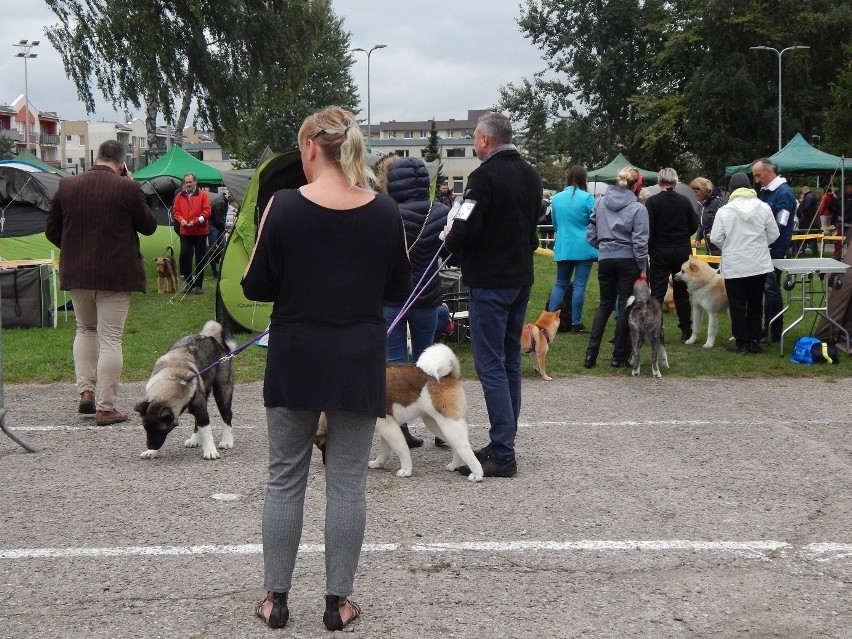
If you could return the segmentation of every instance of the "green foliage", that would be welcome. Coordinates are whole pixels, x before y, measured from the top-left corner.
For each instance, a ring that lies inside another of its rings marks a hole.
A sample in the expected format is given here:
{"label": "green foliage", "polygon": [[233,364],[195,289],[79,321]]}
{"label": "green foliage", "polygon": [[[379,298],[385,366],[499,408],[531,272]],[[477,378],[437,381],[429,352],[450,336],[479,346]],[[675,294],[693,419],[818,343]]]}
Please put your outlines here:
{"label": "green foliage", "polygon": [[439,185],[447,181],[447,177],[443,173],[443,163],[440,162],[441,156],[438,134],[434,118],[431,121],[430,130],[427,147],[422,149],[423,161],[428,162],[439,161],[437,174],[435,179],[434,184]]}
{"label": "green foliage", "polygon": [[0,159],[9,159],[13,157],[15,153],[16,145],[11,139],[5,136],[0,135]]}
{"label": "green foliage", "polygon": [[[118,3],[106,3],[101,0],[45,0],[61,22],[46,29],[48,39],[57,50],[88,112],[94,112],[94,89],[104,96],[115,108],[143,107],[148,111],[149,148],[156,139],[152,133],[157,112],[162,112],[168,122],[175,123],[174,104],[183,102],[184,96],[193,94],[198,106],[197,123],[211,126],[218,138],[239,123],[241,114],[252,111],[255,103],[255,92],[241,90],[264,82],[282,92],[293,92],[301,86],[317,53],[329,7],[327,0],[128,0]],[[286,77],[286,84],[276,84]]]}
{"label": "green foliage", "polygon": [[243,167],[254,167],[262,151],[268,146],[276,152],[296,147],[298,130],[305,118],[317,109],[336,104],[353,111],[358,101],[357,91],[350,72],[352,61],[349,33],[343,29],[343,20],[334,14],[330,6],[325,4],[328,12],[324,21],[321,42],[309,64],[305,81],[301,86],[289,86],[290,81],[286,68],[276,72],[270,83],[260,81],[253,84],[247,81],[240,91],[254,95],[253,107],[240,115],[234,123],[223,132],[220,143],[229,149]]}
{"label": "green foliage", "polygon": [[851,55],[844,45],[852,40],[852,4],[823,0],[525,0],[518,20],[522,32],[541,52],[547,68],[533,77],[501,89],[500,108],[527,124],[532,163],[601,165],[622,150],[638,164],[652,168],[673,166],[686,176],[700,173],[720,183],[725,166],[777,151],[778,86],[777,57],[774,52],[748,49],[758,45],[782,48],[802,44],[811,49],[787,51],[782,57],[783,114],[783,140],[797,133],[822,136],[825,150],[847,154],[851,88],[848,73]]}

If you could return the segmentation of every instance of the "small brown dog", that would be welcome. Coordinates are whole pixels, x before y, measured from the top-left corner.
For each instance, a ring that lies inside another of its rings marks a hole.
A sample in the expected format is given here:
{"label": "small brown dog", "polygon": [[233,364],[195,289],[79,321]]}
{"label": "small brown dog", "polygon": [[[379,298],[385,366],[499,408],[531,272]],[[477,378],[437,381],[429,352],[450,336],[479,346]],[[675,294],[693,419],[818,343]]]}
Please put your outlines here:
{"label": "small brown dog", "polygon": [[673,295],[673,281],[672,276],[669,276],[669,279],[666,293],[664,297],[664,301],[663,306],[670,314],[674,314],[676,312],[676,308]]}
{"label": "small brown dog", "polygon": [[549,348],[549,344],[555,337],[559,327],[561,310],[553,312],[543,311],[535,323],[526,323],[523,327],[521,335],[521,347],[524,353],[529,353],[535,370],[539,372],[542,378],[547,381],[553,380],[546,372],[546,358]]}
{"label": "small brown dog", "polygon": [[178,287],[178,270],[176,261],[174,257],[173,247],[167,244],[166,248],[170,253],[170,255],[155,258],[157,273],[157,286],[158,294],[164,293],[164,286],[170,294],[176,292]]}

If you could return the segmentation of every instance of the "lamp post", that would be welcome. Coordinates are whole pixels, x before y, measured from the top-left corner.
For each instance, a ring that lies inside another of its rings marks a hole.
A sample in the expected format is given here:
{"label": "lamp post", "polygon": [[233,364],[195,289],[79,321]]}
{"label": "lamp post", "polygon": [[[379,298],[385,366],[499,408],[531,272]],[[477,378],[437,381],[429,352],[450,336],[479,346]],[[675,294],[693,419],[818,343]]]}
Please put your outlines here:
{"label": "lamp post", "polygon": [[798,45],[779,50],[771,47],[760,45],[762,46],[753,46],[749,49],[756,50],[766,50],[775,52],[778,57],[778,150],[780,151],[782,147],[782,55],[788,51],[798,49],[809,49],[809,46]]}
{"label": "lamp post", "polygon": [[29,108],[28,93],[28,82],[27,59],[37,57],[37,53],[32,53],[32,48],[37,47],[40,42],[35,40],[31,42],[25,39],[22,39],[17,43],[13,45],[21,49],[15,57],[23,58],[25,67],[25,144],[28,151],[30,147]]}
{"label": "lamp post", "polygon": [[385,48],[388,46],[384,44],[377,44],[368,50],[361,48],[352,49],[353,52],[359,51],[367,54],[367,117],[368,147],[367,146],[368,153],[371,149],[371,125],[370,102],[370,58],[373,50]]}

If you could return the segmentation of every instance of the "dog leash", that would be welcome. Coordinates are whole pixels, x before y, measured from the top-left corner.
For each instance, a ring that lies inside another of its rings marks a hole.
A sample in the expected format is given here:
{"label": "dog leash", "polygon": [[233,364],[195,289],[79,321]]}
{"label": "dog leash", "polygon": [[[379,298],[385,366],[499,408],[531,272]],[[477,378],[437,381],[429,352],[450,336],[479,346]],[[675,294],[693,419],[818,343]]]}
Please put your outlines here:
{"label": "dog leash", "polygon": [[[389,335],[408,311],[416,300],[430,283],[437,277],[440,269],[436,269],[424,283],[424,279],[446,244],[442,242],[434,256],[424,271],[421,277],[408,299],[401,308],[400,311],[387,330],[387,335]],[[448,253],[447,258],[451,257],[453,253]]]}
{"label": "dog leash", "polygon": [[269,334],[269,329],[266,330],[244,343],[196,373],[186,381],[191,381],[211,369],[231,359],[238,354],[265,336]]}

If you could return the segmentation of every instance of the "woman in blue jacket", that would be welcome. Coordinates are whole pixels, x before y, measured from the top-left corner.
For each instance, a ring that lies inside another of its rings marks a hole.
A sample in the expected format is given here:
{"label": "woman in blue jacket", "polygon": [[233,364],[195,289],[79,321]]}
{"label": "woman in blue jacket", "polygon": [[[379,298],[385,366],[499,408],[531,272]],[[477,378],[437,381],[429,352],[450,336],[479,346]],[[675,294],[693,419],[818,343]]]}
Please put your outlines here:
{"label": "woman in blue jacket", "polygon": [[566,174],[566,188],[551,199],[552,222],[556,236],[554,250],[554,259],[557,264],[557,278],[547,306],[547,311],[554,311],[560,308],[573,274],[573,282],[571,332],[578,333],[588,332],[582,322],[582,313],[585,300],[586,287],[594,261],[598,256],[598,251],[588,243],[586,231],[595,201],[594,196],[587,192],[587,172],[583,166],[575,165],[570,168]]}

